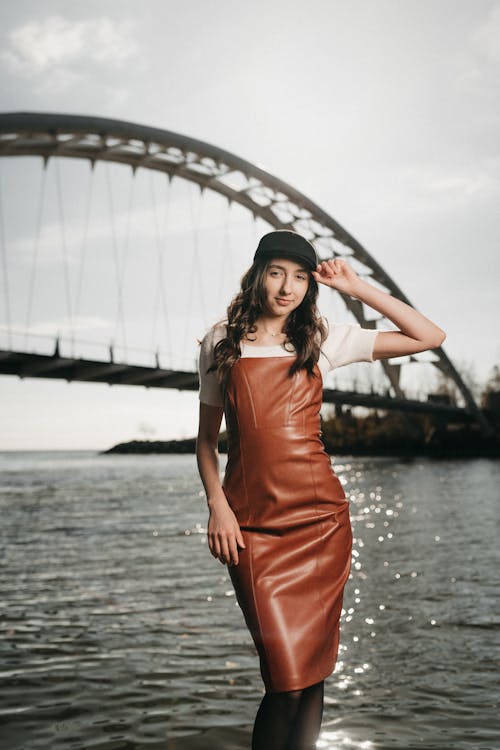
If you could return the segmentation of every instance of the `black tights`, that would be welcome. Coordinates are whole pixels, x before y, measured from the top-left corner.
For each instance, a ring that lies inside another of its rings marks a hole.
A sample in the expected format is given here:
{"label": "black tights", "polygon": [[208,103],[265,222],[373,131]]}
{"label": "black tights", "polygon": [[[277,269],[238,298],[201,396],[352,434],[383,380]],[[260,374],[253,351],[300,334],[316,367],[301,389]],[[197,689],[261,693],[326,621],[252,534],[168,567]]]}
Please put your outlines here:
{"label": "black tights", "polygon": [[322,720],[324,691],[324,682],[322,681],[301,690],[273,693],[266,692],[259,707],[255,721],[252,739],[252,750],[315,750]]}

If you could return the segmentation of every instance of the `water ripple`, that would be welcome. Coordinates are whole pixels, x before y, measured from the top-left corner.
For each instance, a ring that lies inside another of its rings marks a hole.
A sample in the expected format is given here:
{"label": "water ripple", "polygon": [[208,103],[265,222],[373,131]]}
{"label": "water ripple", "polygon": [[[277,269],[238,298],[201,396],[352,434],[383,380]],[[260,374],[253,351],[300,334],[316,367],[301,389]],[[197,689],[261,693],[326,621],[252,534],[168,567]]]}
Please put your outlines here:
{"label": "water ripple", "polygon": [[[257,658],[224,567],[209,554],[206,535],[207,516],[193,456],[99,456],[90,452],[48,453],[0,453],[1,484],[0,607],[0,720],[7,750],[134,749],[248,748],[252,722],[263,692]],[[334,465],[350,501],[354,539],[352,568],[344,599],[339,660],[335,673],[327,679],[323,731],[317,748],[488,750],[499,747],[498,698],[498,631],[500,627],[497,543],[499,464],[491,461],[445,462],[345,458]]]}

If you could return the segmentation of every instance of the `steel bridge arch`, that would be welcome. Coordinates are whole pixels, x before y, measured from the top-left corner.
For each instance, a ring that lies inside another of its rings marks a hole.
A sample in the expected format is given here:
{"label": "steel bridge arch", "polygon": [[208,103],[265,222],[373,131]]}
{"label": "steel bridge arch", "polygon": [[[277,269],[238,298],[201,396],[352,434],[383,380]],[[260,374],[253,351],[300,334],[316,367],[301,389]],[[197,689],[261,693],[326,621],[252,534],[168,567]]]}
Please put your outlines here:
{"label": "steel bridge arch", "polygon": [[[160,171],[198,184],[201,190],[208,188],[241,205],[277,229],[287,228],[300,232],[314,244],[320,258],[343,257],[361,264],[361,274],[372,278],[389,293],[410,305],[410,301],[389,275],[358,241],[327,212],[299,191],[260,167],[216,146],[178,133],[126,121],[83,115],[31,112],[0,113],[0,157],[30,155],[42,156],[45,165],[51,156],[88,159],[94,167],[96,160],[129,164],[134,172],[139,167]],[[432,364],[453,381],[464,398],[466,409],[478,422],[485,433],[492,431],[469,389],[443,349],[439,347],[433,351],[437,358]],[[387,320],[384,316],[369,321],[365,317],[362,302],[339,292],[346,307],[362,327],[377,328],[377,322]],[[399,381],[401,364],[392,364],[387,360],[379,360],[397,398],[406,398]],[[420,361],[410,354],[410,361]]]}

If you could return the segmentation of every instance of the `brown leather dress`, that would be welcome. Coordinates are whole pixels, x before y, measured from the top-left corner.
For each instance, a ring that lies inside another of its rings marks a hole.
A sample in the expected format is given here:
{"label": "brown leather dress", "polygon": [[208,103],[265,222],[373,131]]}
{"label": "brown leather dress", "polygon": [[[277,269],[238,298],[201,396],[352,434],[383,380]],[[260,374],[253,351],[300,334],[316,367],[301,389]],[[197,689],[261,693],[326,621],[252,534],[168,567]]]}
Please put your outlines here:
{"label": "brown leather dress", "polygon": [[317,364],[314,378],[302,369],[291,378],[288,373],[292,357],[241,357],[230,370],[225,387],[224,406],[228,439],[228,458],[223,484],[224,492],[241,528],[246,547],[239,550],[239,563],[228,567],[237,599],[259,655],[262,678],[267,692],[297,690],[321,681],[333,671],[338,656],[340,619],[344,587],[351,569],[352,534],[348,501],[321,440],[319,412],[322,400],[322,376]]}

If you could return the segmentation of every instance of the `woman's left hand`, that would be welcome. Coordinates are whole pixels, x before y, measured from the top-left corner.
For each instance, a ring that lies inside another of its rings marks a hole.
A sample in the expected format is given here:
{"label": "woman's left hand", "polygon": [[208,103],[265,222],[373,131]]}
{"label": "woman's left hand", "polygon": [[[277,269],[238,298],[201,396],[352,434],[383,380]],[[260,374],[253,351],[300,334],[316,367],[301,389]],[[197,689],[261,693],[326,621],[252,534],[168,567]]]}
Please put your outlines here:
{"label": "woman's left hand", "polygon": [[322,283],[341,292],[348,294],[353,294],[354,290],[361,280],[360,278],[344,259],[337,258],[320,262],[315,271],[312,271],[312,275],[318,283]]}

